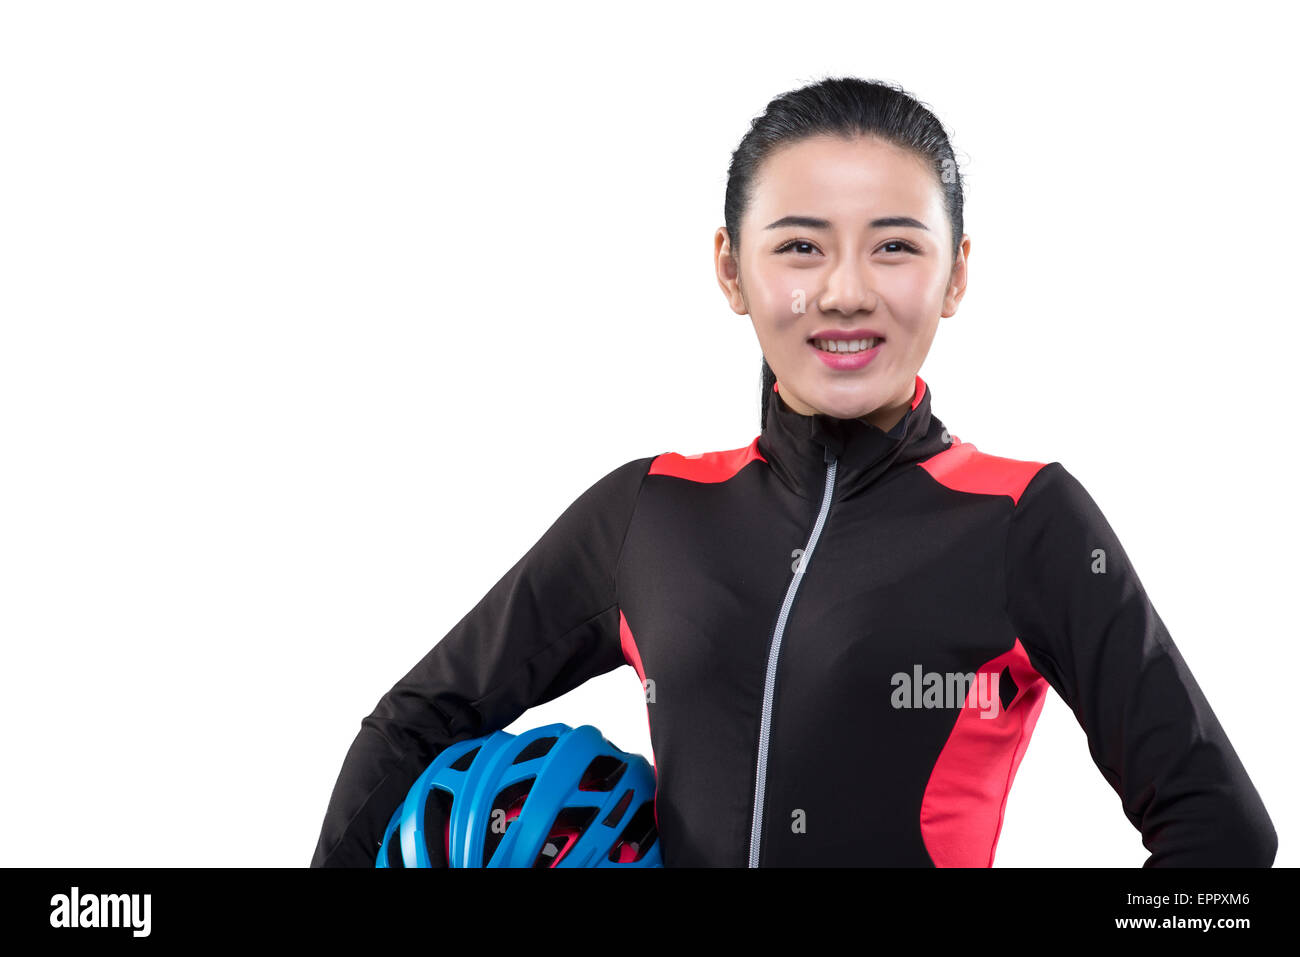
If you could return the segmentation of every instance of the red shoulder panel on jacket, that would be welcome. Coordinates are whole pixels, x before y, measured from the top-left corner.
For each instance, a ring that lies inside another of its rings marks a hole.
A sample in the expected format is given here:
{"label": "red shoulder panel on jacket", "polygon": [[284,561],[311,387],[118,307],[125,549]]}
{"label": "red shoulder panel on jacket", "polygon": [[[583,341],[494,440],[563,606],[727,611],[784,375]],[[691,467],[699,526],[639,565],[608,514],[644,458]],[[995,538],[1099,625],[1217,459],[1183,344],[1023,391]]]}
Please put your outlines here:
{"label": "red shoulder panel on jacket", "polygon": [[648,475],[667,475],[703,483],[713,483],[727,481],[740,471],[745,465],[754,460],[767,461],[758,450],[758,436],[748,446],[732,450],[698,453],[689,456],[671,452],[658,455],[651,464]]}
{"label": "red shoulder panel on jacket", "polygon": [[918,464],[939,483],[958,491],[992,495],[1009,495],[1017,505],[1019,497],[1034,476],[1046,463],[999,457],[980,452],[973,444],[961,441],[956,435],[952,435],[953,443],[952,447]]}

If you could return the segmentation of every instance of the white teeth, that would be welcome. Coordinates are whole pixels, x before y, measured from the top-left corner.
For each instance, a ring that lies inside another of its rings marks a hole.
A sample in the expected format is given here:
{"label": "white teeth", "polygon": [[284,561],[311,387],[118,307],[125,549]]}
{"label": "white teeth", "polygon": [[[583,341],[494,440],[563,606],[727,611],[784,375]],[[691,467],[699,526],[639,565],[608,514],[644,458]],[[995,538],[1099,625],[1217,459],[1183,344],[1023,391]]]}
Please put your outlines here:
{"label": "white teeth", "polygon": [[870,339],[848,340],[834,340],[814,339],[813,343],[817,348],[830,352],[853,353],[873,348],[880,340],[876,338]]}

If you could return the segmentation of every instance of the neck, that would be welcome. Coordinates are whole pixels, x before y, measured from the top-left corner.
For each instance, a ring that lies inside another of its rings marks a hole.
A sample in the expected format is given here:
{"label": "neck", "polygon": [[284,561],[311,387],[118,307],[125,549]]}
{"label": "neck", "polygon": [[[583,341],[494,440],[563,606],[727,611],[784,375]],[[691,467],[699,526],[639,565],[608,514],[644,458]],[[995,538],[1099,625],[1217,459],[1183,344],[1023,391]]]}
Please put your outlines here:
{"label": "neck", "polygon": [[[765,427],[757,440],[757,451],[771,466],[775,474],[796,494],[814,500],[822,499],[830,454],[837,460],[835,492],[838,499],[857,494],[893,469],[901,468],[948,448],[944,424],[931,415],[929,390],[918,374],[913,385],[913,398],[900,416],[897,409],[879,409],[865,416],[844,419],[821,413],[804,414],[790,406],[777,384],[767,406]],[[893,422],[899,434],[891,435],[870,418]]]}
{"label": "neck", "polygon": [[[853,417],[865,421],[886,433],[890,432],[912,408],[916,397],[916,382],[914,378],[906,398],[887,403],[867,413]],[[774,385],[774,391],[779,393],[788,407],[799,414],[807,416],[818,414],[829,415],[811,407],[787,391],[781,389],[779,381]]]}

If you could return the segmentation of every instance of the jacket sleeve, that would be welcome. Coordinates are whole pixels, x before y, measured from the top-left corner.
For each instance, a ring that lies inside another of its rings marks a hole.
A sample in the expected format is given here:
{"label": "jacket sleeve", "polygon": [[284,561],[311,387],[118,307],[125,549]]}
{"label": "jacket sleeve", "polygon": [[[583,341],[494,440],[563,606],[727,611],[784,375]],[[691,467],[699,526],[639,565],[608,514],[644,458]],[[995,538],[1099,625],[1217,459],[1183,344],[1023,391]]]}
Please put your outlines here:
{"label": "jacket sleeve", "polygon": [[568,507],[533,546],[429,652],[380,699],[351,744],[331,795],[311,867],[373,867],[386,825],[414,781],[441,750],[453,742],[502,730],[530,707],[550,701],[590,679],[625,664],[621,648],[614,574],[639,492],[653,456],[624,463],[594,483]]}
{"label": "jacket sleeve", "polygon": [[1151,853],[1143,867],[1198,866],[1272,866],[1278,838],[1260,797],[1206,699],[1155,610],[1115,534],[1089,493],[1058,461],[1039,469],[1022,493],[1009,524],[1006,563],[1006,608],[1031,664],[1065,700],[1086,734],[1092,759],[1121,799],[1123,809]]}

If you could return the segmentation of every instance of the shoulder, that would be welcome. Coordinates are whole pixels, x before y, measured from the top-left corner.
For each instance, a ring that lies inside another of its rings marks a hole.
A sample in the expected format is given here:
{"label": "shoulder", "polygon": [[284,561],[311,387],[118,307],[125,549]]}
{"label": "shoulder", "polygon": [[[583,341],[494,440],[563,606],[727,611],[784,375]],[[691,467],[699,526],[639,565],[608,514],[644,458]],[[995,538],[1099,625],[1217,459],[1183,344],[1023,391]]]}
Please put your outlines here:
{"label": "shoulder", "polygon": [[1047,462],[994,455],[980,450],[975,444],[961,440],[956,434],[951,434],[952,444],[946,449],[917,464],[938,483],[954,490],[973,494],[1009,496],[1016,507],[1032,484],[1036,488],[1050,484],[1058,471],[1064,471],[1059,462]]}
{"label": "shoulder", "polygon": [[645,456],[629,460],[613,467],[587,486],[574,504],[581,507],[601,510],[634,503],[639,494],[641,486],[656,456]]}
{"label": "shoulder", "polygon": [[675,452],[665,452],[653,457],[647,474],[668,476],[702,483],[713,483],[726,481],[734,476],[749,463],[756,460],[765,460],[759,449],[757,436],[749,444],[735,449],[697,453],[686,455]]}
{"label": "shoulder", "polygon": [[1065,556],[1092,555],[1098,549],[1115,557],[1124,565],[1127,561],[1116,533],[1103,511],[1083,483],[1058,460],[1043,465],[1024,489],[1010,517],[1007,548],[1013,560],[1046,567],[1053,565]]}

